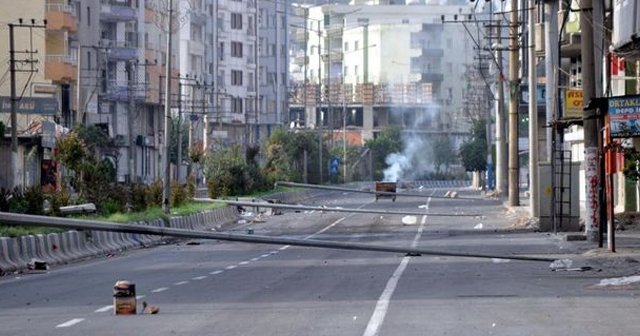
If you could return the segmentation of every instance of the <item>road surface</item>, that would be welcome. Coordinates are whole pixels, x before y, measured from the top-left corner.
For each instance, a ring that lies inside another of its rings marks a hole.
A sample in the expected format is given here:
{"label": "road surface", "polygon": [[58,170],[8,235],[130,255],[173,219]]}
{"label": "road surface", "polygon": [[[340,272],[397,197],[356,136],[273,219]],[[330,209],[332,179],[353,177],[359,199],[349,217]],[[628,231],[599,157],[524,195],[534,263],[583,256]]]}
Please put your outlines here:
{"label": "road surface", "polygon": [[[198,240],[199,245],[188,245],[186,241],[55,268],[46,273],[25,274],[0,278],[0,335],[311,335],[583,335],[634,335],[639,330],[637,288],[630,286],[614,289],[596,286],[602,279],[628,275],[622,270],[595,269],[587,272],[552,272],[548,263],[487,259],[400,255],[396,254]],[[483,217],[444,217],[422,216],[413,220],[399,215],[291,212],[265,218],[266,222],[250,225],[255,234],[418,247],[446,251],[508,255],[569,256],[576,252],[575,246],[553,235],[512,229],[517,219],[506,213],[498,201],[484,200],[469,190],[460,195],[479,197],[475,200],[449,200],[412,197],[374,201],[373,195],[338,192],[309,200],[308,204],[359,208],[458,213],[482,213]],[[114,316],[112,305],[113,284],[122,278],[136,283],[139,304],[144,301],[161,308],[158,315]],[[424,189],[424,195],[443,195],[446,190]],[[235,231],[243,234],[250,226],[236,225]]]}

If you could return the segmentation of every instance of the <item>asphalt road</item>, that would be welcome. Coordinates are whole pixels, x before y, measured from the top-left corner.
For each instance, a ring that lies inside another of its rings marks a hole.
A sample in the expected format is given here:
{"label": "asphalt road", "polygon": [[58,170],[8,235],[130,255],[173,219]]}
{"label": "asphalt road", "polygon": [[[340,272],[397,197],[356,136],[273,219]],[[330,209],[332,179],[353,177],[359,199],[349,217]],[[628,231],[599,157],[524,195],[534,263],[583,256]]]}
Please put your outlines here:
{"label": "asphalt road", "polygon": [[[596,269],[585,272],[552,272],[547,263],[490,259],[418,256],[271,245],[261,245],[199,240],[200,245],[172,244],[57,268],[45,273],[0,278],[0,335],[366,335],[636,335],[640,325],[634,317],[638,310],[638,288],[631,286],[615,289],[596,287],[601,279],[628,275],[625,270]],[[374,201],[370,194],[334,193],[309,201],[315,205],[455,213],[483,213],[482,217],[445,217],[423,216],[412,221],[399,215],[286,212],[282,215],[267,217],[266,222],[250,225],[256,234],[419,247],[447,251],[503,255],[571,256],[577,248],[553,235],[511,230],[516,219],[505,212],[497,201],[456,199],[448,200],[412,197]],[[114,316],[112,308],[112,286],[119,278],[135,282],[140,300],[160,307],[159,315]],[[423,190],[424,196],[445,194],[443,190]],[[234,231],[245,232],[249,225],[237,225]]]}

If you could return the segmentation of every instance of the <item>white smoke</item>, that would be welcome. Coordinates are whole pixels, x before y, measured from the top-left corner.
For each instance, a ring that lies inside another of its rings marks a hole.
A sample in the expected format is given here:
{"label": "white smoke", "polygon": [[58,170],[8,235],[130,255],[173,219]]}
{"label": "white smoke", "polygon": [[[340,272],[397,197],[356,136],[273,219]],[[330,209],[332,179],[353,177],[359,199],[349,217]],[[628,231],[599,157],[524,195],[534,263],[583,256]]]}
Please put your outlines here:
{"label": "white smoke", "polygon": [[[388,166],[384,171],[384,181],[397,182],[400,180],[414,180],[429,172],[434,170],[431,145],[425,136],[417,132],[411,132],[411,130],[425,129],[425,125],[431,124],[431,128],[435,128],[436,116],[440,111],[440,107],[435,104],[429,104],[422,115],[418,115],[412,126],[405,129],[402,136],[405,146],[401,153],[393,153],[387,156],[385,160]],[[455,153],[450,154],[455,156]]]}

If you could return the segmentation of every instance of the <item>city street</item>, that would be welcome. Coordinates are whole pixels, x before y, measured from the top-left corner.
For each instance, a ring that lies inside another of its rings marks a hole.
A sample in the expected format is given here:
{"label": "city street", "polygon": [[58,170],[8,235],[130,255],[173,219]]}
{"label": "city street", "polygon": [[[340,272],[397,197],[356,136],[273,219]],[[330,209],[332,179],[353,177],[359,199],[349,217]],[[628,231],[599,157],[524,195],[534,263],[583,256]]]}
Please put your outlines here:
{"label": "city street", "polygon": [[[0,335],[444,335],[634,335],[640,327],[640,323],[632,317],[639,307],[637,296],[640,292],[635,286],[610,288],[597,286],[602,279],[633,275],[628,268],[596,268],[585,271],[552,271],[548,263],[516,260],[400,255],[396,254],[198,240],[176,243],[54,268],[46,273],[0,277]],[[229,231],[243,234],[251,227],[256,235],[304,238],[422,248],[452,252],[495,254],[500,256],[531,255],[558,258],[574,256],[584,246],[563,240],[560,235],[538,233],[515,227],[516,216],[507,212],[499,201],[483,199],[477,192],[461,191],[459,195],[476,199],[439,199],[426,196],[445,194],[446,189],[423,189],[424,197],[399,197],[395,202],[383,198],[376,202],[373,195],[350,193],[326,193],[305,203],[333,207],[419,211],[438,213],[483,214],[477,217],[446,217],[424,216],[413,221],[400,215],[359,214],[285,211],[282,215],[265,217],[265,223],[236,225]],[[135,282],[140,312],[143,300],[160,308],[158,315],[114,316],[112,298],[114,282],[124,279]]]}

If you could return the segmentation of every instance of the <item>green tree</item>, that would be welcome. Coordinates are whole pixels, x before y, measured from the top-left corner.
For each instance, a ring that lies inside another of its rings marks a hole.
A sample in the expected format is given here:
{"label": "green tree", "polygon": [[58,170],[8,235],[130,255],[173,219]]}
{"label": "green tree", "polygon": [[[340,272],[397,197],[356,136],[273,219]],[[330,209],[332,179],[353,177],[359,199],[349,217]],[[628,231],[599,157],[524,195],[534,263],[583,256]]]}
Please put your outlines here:
{"label": "green tree", "polygon": [[384,129],[373,139],[365,141],[365,146],[371,151],[374,158],[373,165],[375,179],[380,179],[383,175],[383,171],[387,168],[385,160],[389,154],[401,152],[404,147],[404,143],[401,134],[401,129],[398,127],[389,127]]}
{"label": "green tree", "polygon": [[473,172],[486,171],[487,157],[486,122],[485,120],[474,121],[472,127],[470,139],[463,143],[460,148],[459,154],[466,171]]}
{"label": "green tree", "polygon": [[440,173],[441,166],[445,165],[445,172],[449,170],[449,166],[455,162],[456,158],[452,153],[455,153],[455,150],[453,142],[451,138],[448,134],[438,136],[432,143],[432,147],[433,161],[435,167],[436,173]]}

